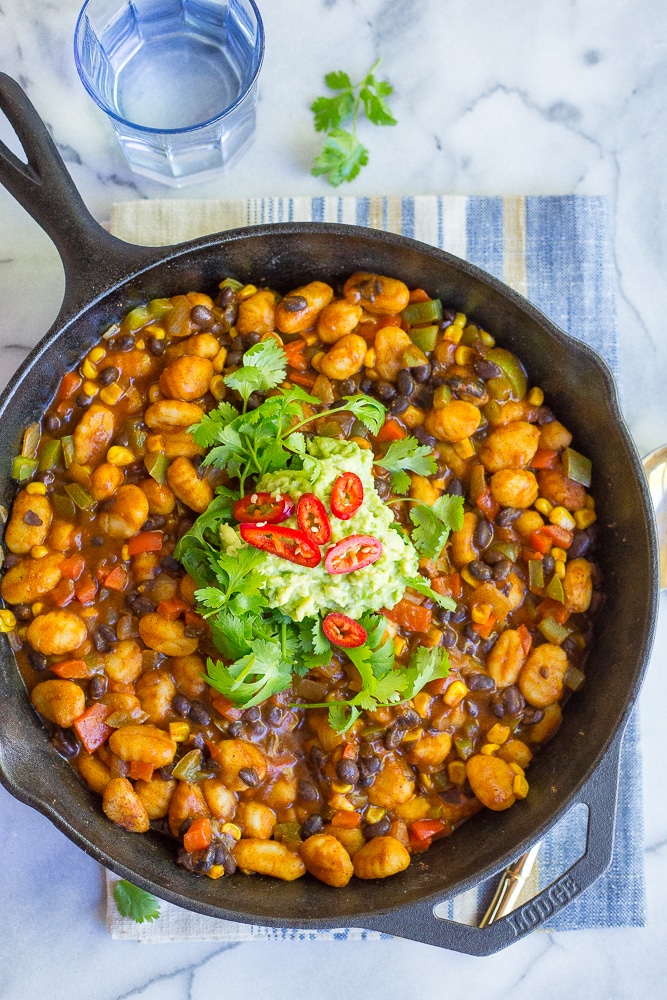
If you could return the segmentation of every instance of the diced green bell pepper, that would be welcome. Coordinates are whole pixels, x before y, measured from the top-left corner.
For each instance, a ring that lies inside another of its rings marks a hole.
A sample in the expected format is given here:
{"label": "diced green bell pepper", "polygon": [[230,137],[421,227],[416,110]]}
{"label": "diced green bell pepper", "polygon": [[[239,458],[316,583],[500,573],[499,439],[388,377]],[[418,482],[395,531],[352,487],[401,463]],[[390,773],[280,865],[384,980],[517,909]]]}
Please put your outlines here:
{"label": "diced green bell pepper", "polygon": [[38,470],[41,472],[51,470],[57,466],[62,453],[62,444],[60,439],[54,439],[47,442],[43,449],[42,453],[39,459]]}
{"label": "diced green bell pepper", "polygon": [[431,352],[435,349],[439,330],[439,326],[423,326],[413,328],[409,330],[409,335],[415,345],[425,352]]}
{"label": "diced green bell pepper", "polygon": [[559,623],[553,617],[549,616],[538,623],[538,628],[547,641],[559,646],[569,635],[569,630]]}
{"label": "diced green bell pepper", "polygon": [[[517,357],[509,351],[503,348],[494,347],[486,354],[486,360],[493,362],[501,368],[504,377],[510,386],[512,399],[521,400],[525,397],[527,390],[527,376]],[[494,384],[503,376],[499,376],[495,379],[489,379],[487,384],[490,395],[495,398],[501,398],[494,390]]]}
{"label": "diced green bell pepper", "polygon": [[441,321],[443,314],[442,304],[440,299],[430,299],[426,301],[411,303],[402,311],[401,315],[405,322],[412,326]]}
{"label": "diced green bell pepper", "polygon": [[169,463],[167,458],[163,453],[149,452],[144,455],[144,464],[148,473],[155,481],[161,485],[165,485],[167,480],[167,471]]}
{"label": "diced green bell pepper", "polygon": [[76,506],[81,509],[90,511],[96,506],[96,502],[90,493],[77,483],[65,485],[64,489]]}
{"label": "diced green bell pepper", "polygon": [[528,561],[529,581],[529,589],[534,592],[542,590],[544,587],[544,577],[542,559],[532,559]]}
{"label": "diced green bell pepper", "polygon": [[37,469],[38,465],[37,459],[26,457],[21,455],[14,458],[12,466],[12,478],[20,482],[24,482],[30,480],[33,476]]}
{"label": "diced green bell pepper", "polygon": [[592,461],[570,447],[564,449],[562,454],[563,472],[565,476],[579,483],[585,487],[589,487],[591,483],[592,471]]}

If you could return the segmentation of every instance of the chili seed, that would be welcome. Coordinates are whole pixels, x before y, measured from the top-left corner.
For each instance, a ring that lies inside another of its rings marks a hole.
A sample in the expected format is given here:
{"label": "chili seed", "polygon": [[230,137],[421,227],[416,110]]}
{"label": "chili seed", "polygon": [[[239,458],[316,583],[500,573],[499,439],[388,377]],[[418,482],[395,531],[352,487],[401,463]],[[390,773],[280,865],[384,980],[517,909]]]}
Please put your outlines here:
{"label": "chili seed", "polygon": [[57,727],[53,733],[50,742],[58,754],[67,759],[73,759],[78,756],[80,747],[73,735],[63,728]]}
{"label": "chili seed", "polygon": [[102,370],[98,375],[97,381],[104,386],[110,385],[111,383],[116,382],[120,374],[120,372],[118,368],[114,366],[109,366]]}
{"label": "chili seed", "polygon": [[479,549],[486,549],[493,539],[493,531],[492,527],[486,519],[480,519],[475,527],[474,536],[474,542]]}
{"label": "chili seed", "polygon": [[251,767],[243,767],[238,772],[238,777],[247,785],[254,788],[258,787],[261,782],[256,770]]}
{"label": "chili seed", "polygon": [[480,581],[487,581],[491,579],[493,569],[480,559],[474,559],[468,564],[467,568],[471,576]]}
{"label": "chili seed", "polygon": [[479,359],[474,363],[473,368],[476,374],[481,378],[485,380],[499,377],[502,373],[500,366],[493,362],[486,359]]}
{"label": "chili seed", "polygon": [[360,774],[358,766],[354,761],[343,758],[336,764],[336,773],[339,779],[345,783],[354,785],[358,781]]}
{"label": "chili seed", "polygon": [[301,779],[298,783],[298,794],[301,800],[306,802],[315,801],[319,798],[319,792],[314,782],[308,779]]}
{"label": "chili seed", "polygon": [[210,715],[204,704],[198,701],[193,701],[189,713],[189,717],[196,723],[205,726],[209,724],[210,720]]}
{"label": "chili seed", "polygon": [[188,717],[192,706],[190,700],[178,692],[172,700],[172,707],[177,714],[184,718]]}
{"label": "chili seed", "polygon": [[381,400],[388,401],[394,398],[397,394],[397,389],[392,383],[385,380],[379,380],[375,384],[375,389],[374,394]]}
{"label": "chili seed", "polygon": [[410,404],[410,399],[402,395],[400,395],[393,399],[389,408],[391,415],[397,416],[406,411]]}
{"label": "chili seed", "polygon": [[507,507],[501,509],[495,519],[497,525],[501,527],[509,527],[520,517],[523,512],[521,509]]}
{"label": "chili seed", "polygon": [[282,304],[286,311],[293,313],[301,311],[307,308],[308,303],[305,297],[301,295],[287,295],[282,300]]}
{"label": "chili seed", "polygon": [[466,683],[469,690],[478,691],[491,691],[495,690],[495,681],[487,674],[480,672],[475,672],[467,675]]}
{"label": "chili seed", "polygon": [[91,680],[89,686],[89,693],[91,698],[96,702],[106,694],[108,683],[106,676],[102,675],[95,675]]}
{"label": "chili seed", "polygon": [[386,816],[374,823],[366,825],[363,830],[364,837],[368,840],[378,837],[387,835],[391,826],[390,819]]}
{"label": "chili seed", "polygon": [[319,833],[323,830],[324,824],[322,817],[318,814],[314,814],[307,817],[302,825],[301,834],[304,839]]}
{"label": "chili seed", "polygon": [[415,382],[409,369],[400,369],[397,375],[397,387],[399,392],[406,397],[410,397],[415,390]]}
{"label": "chili seed", "polygon": [[505,580],[513,569],[513,565],[509,559],[504,557],[497,562],[493,569],[492,574],[493,580],[497,582]]}

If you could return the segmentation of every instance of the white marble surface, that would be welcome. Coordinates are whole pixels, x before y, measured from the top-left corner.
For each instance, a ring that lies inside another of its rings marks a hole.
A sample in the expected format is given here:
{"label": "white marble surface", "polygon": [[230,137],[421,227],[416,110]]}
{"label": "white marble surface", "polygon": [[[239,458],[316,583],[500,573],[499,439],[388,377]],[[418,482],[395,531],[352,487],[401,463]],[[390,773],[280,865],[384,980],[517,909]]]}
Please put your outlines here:
{"label": "white marble surface", "polygon": [[[232,174],[177,194],[133,176],[126,167],[111,128],[78,82],[70,48],[79,0],[0,0],[0,67],[22,83],[48,125],[90,210],[103,221],[113,201],[141,197],[226,197],[329,193],[326,185],[308,174],[318,146],[307,105],[321,90],[323,72],[340,67],[361,75],[380,53],[386,75],[394,82],[397,128],[366,133],[372,160],[348,193],[603,193],[612,202],[619,295],[620,348],[626,388],[625,413],[642,454],[667,439],[667,401],[662,384],[667,367],[667,200],[663,173],[667,152],[667,7],[658,0],[465,0],[260,0],[267,31],[267,54],[261,78],[257,141]],[[658,997],[666,975],[667,809],[664,791],[664,706],[667,699],[666,608],[663,599],[656,647],[641,701],[645,775],[646,862],[649,924],[646,929],[537,934],[484,962],[408,942],[200,944],[142,946],[108,939],[103,916],[103,884],[100,869],[38,814],[14,801],[0,788],[0,830],[9,831],[0,848],[0,999],[19,1000],[30,997],[163,1000],[313,996],[324,998],[430,996],[448,994],[469,997]],[[0,361],[7,374],[51,324],[62,295],[62,269],[51,242],[4,190],[0,190]],[[0,115],[0,138],[19,150],[6,122]]]}

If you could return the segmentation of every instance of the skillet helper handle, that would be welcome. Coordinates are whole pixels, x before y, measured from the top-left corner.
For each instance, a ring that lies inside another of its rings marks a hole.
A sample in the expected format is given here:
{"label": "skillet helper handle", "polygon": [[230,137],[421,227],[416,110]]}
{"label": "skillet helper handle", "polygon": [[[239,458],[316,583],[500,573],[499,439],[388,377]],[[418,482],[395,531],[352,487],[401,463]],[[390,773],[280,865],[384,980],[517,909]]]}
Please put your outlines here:
{"label": "skillet helper handle", "polygon": [[481,928],[438,917],[434,912],[437,902],[419,903],[401,911],[400,915],[389,913],[364,922],[364,927],[478,957],[492,955],[515,942],[552,918],[605,872],[612,860],[621,745],[623,734],[622,730],[596,770],[574,799],[572,805],[582,803],[588,806],[587,840],[585,853],[562,875],[527,902],[506,916]]}
{"label": "skillet helper handle", "polygon": [[0,181],[52,239],[62,259],[66,278],[66,293],[62,311],[74,312],[80,297],[81,304],[151,258],[146,248],[133,247],[109,234],[91,215],[80,196],[49,132],[29,99],[17,82],[4,73],[0,73],[0,107],[19,139],[27,158],[26,164],[0,140]]}

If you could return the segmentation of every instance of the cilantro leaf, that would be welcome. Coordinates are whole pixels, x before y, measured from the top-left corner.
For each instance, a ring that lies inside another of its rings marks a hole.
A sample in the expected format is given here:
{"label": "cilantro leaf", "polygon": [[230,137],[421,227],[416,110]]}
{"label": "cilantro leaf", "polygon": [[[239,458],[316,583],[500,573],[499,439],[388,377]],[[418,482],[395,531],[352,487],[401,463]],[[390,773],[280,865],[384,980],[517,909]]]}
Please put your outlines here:
{"label": "cilantro leaf", "polygon": [[393,87],[384,81],[375,81],[374,75],[369,75],[360,91],[360,96],[363,103],[366,116],[373,124],[380,126],[393,126],[397,124],[396,120],[392,115],[384,98],[393,92]]}
{"label": "cilantro leaf", "polygon": [[113,896],[120,914],[125,917],[129,917],[137,923],[150,922],[159,918],[160,914],[160,902],[155,896],[125,880],[121,880],[114,885]]}
{"label": "cilantro leaf", "polygon": [[421,503],[414,505],[410,511],[410,518],[415,526],[412,535],[412,539],[420,554],[430,559],[436,559],[442,551],[451,531],[460,529],[463,523],[463,497],[445,494],[437,499],[432,506]]}
{"label": "cilantro leaf", "polygon": [[368,163],[368,151],[362,144],[355,135],[339,127],[331,128],[322,151],[315,161],[315,165],[311,172],[313,176],[325,176],[331,185],[335,187],[346,181],[352,181],[359,173],[362,167]]}
{"label": "cilantro leaf", "polygon": [[441,607],[450,610],[455,610],[457,606],[453,598],[438,593],[430,586],[426,580],[420,577],[411,577],[406,579],[406,586],[415,590],[434,601]]}
{"label": "cilantro leaf", "polygon": [[411,471],[423,476],[432,475],[437,469],[437,463],[432,450],[428,445],[420,445],[416,438],[412,436],[408,436],[399,441],[392,442],[383,457],[374,460],[374,464],[382,467],[391,472],[391,484],[395,493],[400,494],[406,493],[410,486],[410,478],[406,470]]}
{"label": "cilantro leaf", "polygon": [[269,338],[252,346],[243,356],[243,367],[224,377],[224,381],[227,386],[238,391],[247,405],[249,396],[255,391],[267,391],[276,387],[282,383],[286,376],[286,367],[287,361],[285,353],[273,338]]}
{"label": "cilantro leaf", "polygon": [[200,423],[188,428],[196,444],[200,447],[208,449],[214,444],[218,443],[220,434],[224,428],[239,416],[238,410],[228,402],[222,401],[217,408],[204,415]]}
{"label": "cilantro leaf", "polygon": [[354,98],[351,91],[347,91],[333,98],[321,97],[316,99],[311,105],[311,110],[314,115],[314,124],[317,131],[327,132],[331,129],[341,126],[344,122],[352,116],[354,109]]}
{"label": "cilantro leaf", "polygon": [[348,74],[343,71],[332,71],[325,76],[325,83],[330,89],[335,90],[352,89],[352,82]]}
{"label": "cilantro leaf", "polygon": [[408,700],[412,698],[429,682],[436,679],[447,677],[450,665],[446,649],[440,647],[428,648],[419,646],[412,655],[404,672],[405,683],[402,700]]}
{"label": "cilantro leaf", "polygon": [[218,661],[207,658],[207,682],[235,704],[245,707],[251,707],[264,701],[273,694],[279,693],[289,687],[292,677],[291,665],[284,660],[279,642],[273,640],[253,639],[252,651],[227,666]]}
{"label": "cilantro leaf", "polygon": [[377,400],[365,394],[358,394],[344,397],[345,404],[344,409],[350,412],[374,434],[378,433],[384,422],[387,410],[385,406]]}

